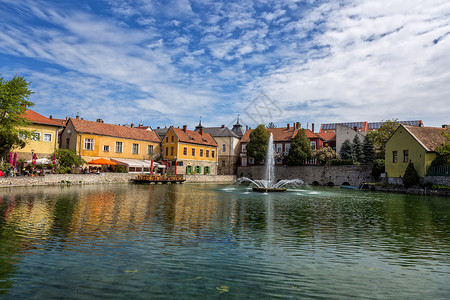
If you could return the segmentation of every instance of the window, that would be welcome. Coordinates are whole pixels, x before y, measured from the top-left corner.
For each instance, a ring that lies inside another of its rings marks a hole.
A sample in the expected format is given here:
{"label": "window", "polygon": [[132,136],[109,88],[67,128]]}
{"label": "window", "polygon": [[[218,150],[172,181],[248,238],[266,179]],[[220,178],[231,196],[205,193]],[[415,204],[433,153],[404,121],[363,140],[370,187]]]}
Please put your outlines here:
{"label": "window", "polygon": [[174,142],[174,136],[171,137],[171,142]]}
{"label": "window", "polygon": [[52,140],[52,134],[46,133],[44,133],[43,137],[43,141],[47,142],[51,142]]}
{"label": "window", "polygon": [[166,137],[166,143],[168,143],[169,139],[170,138]]}
{"label": "window", "polygon": [[196,166],[195,168],[195,172],[199,174],[201,173],[201,166]]}
{"label": "window", "polygon": [[168,156],[168,155],[169,151],[168,153],[169,149],[168,147],[165,147],[165,155]]}
{"label": "window", "polygon": [[249,158],[248,161],[249,164],[254,164],[255,162],[254,158]]}
{"label": "window", "polygon": [[153,155],[154,149],[153,145],[148,145],[147,148],[147,155]]}
{"label": "window", "polygon": [[105,152],[109,152],[110,150],[110,146],[108,145],[104,145],[103,148],[104,153]]}
{"label": "window", "polygon": [[173,145],[170,149],[170,155],[172,155],[173,157],[174,153],[174,148]]}
{"label": "window", "polygon": [[199,152],[200,157],[203,157],[203,154],[204,150],[202,149],[200,149],[200,154]]}
{"label": "window", "polygon": [[186,172],[187,174],[191,174],[193,171],[193,167],[191,166],[187,166],[186,168]]}
{"label": "window", "polygon": [[204,169],[204,174],[210,174],[210,167],[209,166],[205,166]]}
{"label": "window", "polygon": [[87,150],[94,150],[94,141],[93,139],[85,138],[84,141],[84,149]]}
{"label": "window", "polygon": [[123,149],[123,146],[122,142],[116,142],[115,147],[115,152],[118,153],[122,153]]}
{"label": "window", "polygon": [[276,152],[281,153],[282,151],[282,147],[283,145],[279,143],[277,144],[276,145]]}
{"label": "window", "polygon": [[213,149],[211,152],[211,157],[214,158],[215,156],[215,152]]}
{"label": "window", "polygon": [[192,156],[195,156],[196,155],[195,148],[192,148],[192,153],[191,151]]}
{"label": "window", "polygon": [[225,167],[226,165],[226,161],[224,159],[222,162],[222,167]]}
{"label": "window", "polygon": [[40,141],[41,134],[38,132],[33,132],[32,135],[31,140],[36,141]]}
{"label": "window", "polygon": [[246,152],[246,144],[243,144],[242,147],[242,152]]}
{"label": "window", "polygon": [[139,144],[133,143],[132,146],[132,154],[139,154]]}
{"label": "window", "polygon": [[311,141],[310,143],[312,151],[313,150],[317,149],[316,148],[316,142],[315,141]]}
{"label": "window", "polygon": [[289,153],[290,145],[290,143],[286,143],[285,146],[285,153]]}
{"label": "window", "polygon": [[183,155],[186,156],[187,156],[187,147],[184,147],[183,150]]}
{"label": "window", "polygon": [[393,151],[393,163],[397,163],[397,151]]}
{"label": "window", "polygon": [[222,152],[226,152],[226,144],[222,144]]}
{"label": "window", "polygon": [[404,163],[408,163],[409,161],[409,152],[408,150],[404,150],[403,153],[403,161]]}
{"label": "window", "polygon": [[206,154],[205,152],[207,158],[209,158],[209,150],[206,150]]}

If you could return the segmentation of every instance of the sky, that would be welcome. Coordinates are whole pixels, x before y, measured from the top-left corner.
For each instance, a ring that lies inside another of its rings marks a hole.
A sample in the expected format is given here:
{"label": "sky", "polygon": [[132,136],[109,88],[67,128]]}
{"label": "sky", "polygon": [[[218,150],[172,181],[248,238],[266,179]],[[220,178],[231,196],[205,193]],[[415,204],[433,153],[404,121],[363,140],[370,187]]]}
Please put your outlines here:
{"label": "sky", "polygon": [[0,72],[6,80],[16,75],[25,77],[34,93],[30,99],[36,104],[32,109],[41,114],[58,118],[79,116],[89,120],[103,119],[108,124],[140,124],[155,127],[188,125],[191,130],[201,119],[204,126],[232,126],[239,114],[240,123],[251,127],[272,122],[283,128],[287,123],[300,122],[304,128],[314,122],[316,130],[323,123],[365,121],[374,122],[394,119],[405,120],[423,120],[425,126],[439,126],[450,123],[450,0],[366,0],[330,1],[262,0],[258,1],[162,0],[67,0],[51,1],[29,0],[0,0]]}

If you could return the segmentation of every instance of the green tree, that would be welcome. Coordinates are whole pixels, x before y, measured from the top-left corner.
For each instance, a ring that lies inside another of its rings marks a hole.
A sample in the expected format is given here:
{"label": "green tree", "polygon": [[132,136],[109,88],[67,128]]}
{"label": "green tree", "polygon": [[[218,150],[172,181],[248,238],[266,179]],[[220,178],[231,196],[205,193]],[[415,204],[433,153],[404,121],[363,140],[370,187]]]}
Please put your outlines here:
{"label": "green tree", "polygon": [[352,148],[352,155],[353,159],[357,162],[362,163],[364,159],[363,145],[358,135],[355,135],[354,139],[353,137]]}
{"label": "green tree", "polygon": [[353,149],[352,144],[348,138],[347,140],[345,140],[341,147],[340,152],[339,150],[339,155],[341,159],[345,160],[349,159],[353,159]]}
{"label": "green tree", "polygon": [[383,159],[376,159],[372,162],[374,163],[373,166],[372,171],[371,173],[375,180],[378,181],[381,174],[384,173],[385,173],[385,160]]}
{"label": "green tree", "polygon": [[269,123],[267,128],[277,128],[277,126],[272,122]]}
{"label": "green tree", "polygon": [[312,151],[312,155],[311,157],[318,160],[321,164],[325,164],[326,163],[330,160],[336,158],[336,152],[330,147],[325,147],[319,150],[314,150]]}
{"label": "green tree", "polygon": [[450,133],[446,133],[445,131],[442,131],[442,135],[444,136],[446,140],[443,145],[436,147],[437,157],[433,160],[432,165],[438,166],[439,165],[446,165],[450,164]]}
{"label": "green tree", "polygon": [[374,160],[374,147],[372,142],[370,138],[366,135],[363,142],[363,148],[364,158],[363,163],[366,164],[372,164]]}
{"label": "green tree", "polygon": [[371,139],[375,149],[378,158],[384,158],[385,154],[385,145],[387,141],[390,137],[393,134],[400,124],[397,119],[392,119],[394,120],[386,120],[378,130],[369,132],[368,136]]}
{"label": "green tree", "polygon": [[303,164],[304,160],[311,158],[312,152],[310,144],[310,140],[308,138],[304,129],[299,129],[291,144],[289,151],[287,163],[288,165],[297,166]]}
{"label": "green tree", "polygon": [[420,179],[414,167],[414,164],[410,161],[404,174],[403,179],[403,183],[406,188],[418,185],[420,181]]}
{"label": "green tree", "polygon": [[[72,150],[68,149],[57,149],[54,154],[60,167],[61,173],[65,173],[69,171],[74,167],[76,167],[81,165],[86,162]],[[52,156],[48,158],[51,159],[53,155]]]}
{"label": "green tree", "polygon": [[270,133],[265,129],[264,125],[261,124],[256,127],[256,129],[251,132],[249,137],[250,139],[246,147],[247,153],[248,156],[254,158],[256,162],[260,162],[264,160],[266,155],[267,149]]}
{"label": "green tree", "polygon": [[34,105],[34,103],[28,100],[32,92],[29,88],[29,84],[23,77],[15,76],[11,79],[6,81],[3,77],[0,77],[0,153],[0,159],[5,159],[9,152],[14,148],[22,148],[25,146],[25,142],[19,138],[19,135],[25,138],[31,137],[32,133],[31,131],[24,129],[31,123],[25,116],[26,108]]}

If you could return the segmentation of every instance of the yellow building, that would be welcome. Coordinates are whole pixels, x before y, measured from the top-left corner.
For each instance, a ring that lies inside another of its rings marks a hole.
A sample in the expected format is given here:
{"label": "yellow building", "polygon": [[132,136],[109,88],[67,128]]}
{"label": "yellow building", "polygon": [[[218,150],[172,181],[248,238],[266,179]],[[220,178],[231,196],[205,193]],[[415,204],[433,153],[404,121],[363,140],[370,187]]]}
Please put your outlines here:
{"label": "yellow building", "polygon": [[217,165],[218,161],[217,156],[217,143],[211,135],[200,130],[199,132],[188,130],[186,124],[182,129],[171,126],[162,140],[162,144],[163,158],[169,162],[173,173],[175,170],[175,165],[178,174],[217,174]]}
{"label": "yellow building", "polygon": [[45,117],[31,110],[27,110],[25,113],[27,119],[28,119],[33,123],[25,129],[30,130],[34,133],[32,138],[26,141],[26,146],[21,149],[12,150],[18,154],[17,155],[18,159],[30,160],[35,152],[38,159],[41,158],[48,158],[58,147],[58,129],[62,126],[59,122]]}
{"label": "yellow building", "polygon": [[[80,156],[88,162],[97,158],[115,159],[119,160],[131,166],[133,161],[148,161],[156,158],[160,156],[160,139],[154,131],[104,123],[100,118],[96,122],[75,118],[77,119],[69,118],[66,126],[61,135],[61,148],[74,150]],[[128,170],[139,172],[143,170]]]}

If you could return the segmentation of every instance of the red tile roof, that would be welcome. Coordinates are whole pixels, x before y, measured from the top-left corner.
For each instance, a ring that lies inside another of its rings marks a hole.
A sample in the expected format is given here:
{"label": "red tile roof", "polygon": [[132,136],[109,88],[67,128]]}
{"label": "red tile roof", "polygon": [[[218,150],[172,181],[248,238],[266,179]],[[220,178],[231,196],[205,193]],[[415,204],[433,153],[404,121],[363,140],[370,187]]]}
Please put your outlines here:
{"label": "red tile roof", "polygon": [[204,132],[202,136],[199,132],[188,130],[184,131],[183,129],[177,128],[172,127],[174,131],[174,132],[180,141],[181,142],[191,143],[196,144],[205,145],[214,147],[218,147],[216,142],[210,134],[205,132]]}
{"label": "red tile roof", "polygon": [[80,133],[86,133],[107,136],[117,137],[131,139],[154,142],[160,142],[158,135],[154,131],[146,130],[142,130],[135,128],[127,127],[123,126],[104,123],[70,118],[68,122],[72,122],[76,131]]}
{"label": "red tile roof", "polygon": [[405,129],[409,131],[414,138],[428,151],[435,151],[436,147],[440,146],[446,142],[446,138],[442,134],[443,130],[448,134],[450,134],[450,129],[437,128],[431,127],[422,127],[402,125]]}
{"label": "red tile roof", "polygon": [[320,132],[316,134],[325,141],[335,141],[336,139],[336,132]]}
{"label": "red tile roof", "polygon": [[31,110],[26,110],[25,113],[25,117],[32,122],[36,124],[40,124],[56,126],[60,126],[62,125],[58,122],[54,120],[50,119]]}
{"label": "red tile roof", "polygon": [[[266,128],[266,130],[272,133],[274,142],[290,142],[294,138],[298,131],[295,127],[291,127],[289,128],[285,127],[283,128]],[[244,133],[244,135],[241,140],[241,143],[248,143],[250,139],[250,133],[255,129],[250,129]],[[305,129],[306,136],[310,139],[316,139],[320,138],[317,134],[308,129]]]}

